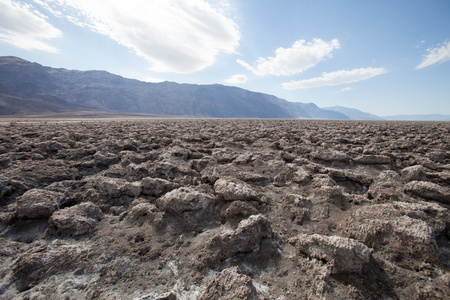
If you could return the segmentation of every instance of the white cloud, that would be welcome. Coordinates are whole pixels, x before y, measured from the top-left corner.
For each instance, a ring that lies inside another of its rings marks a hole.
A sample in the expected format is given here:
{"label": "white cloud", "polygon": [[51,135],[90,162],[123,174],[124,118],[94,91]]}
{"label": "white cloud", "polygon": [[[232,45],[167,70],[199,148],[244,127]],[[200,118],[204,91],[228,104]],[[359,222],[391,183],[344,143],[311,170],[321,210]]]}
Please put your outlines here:
{"label": "white cloud", "polygon": [[232,20],[203,0],[131,0],[127,1],[117,0],[94,1],[90,0],[48,0],[51,10],[62,11],[67,19],[78,26],[82,26],[109,37],[118,43],[130,49],[139,56],[150,62],[152,70],[162,72],[191,73],[202,69],[213,64],[217,55],[221,53],[234,53],[235,49],[239,45],[240,34],[236,24]]}
{"label": "white cloud", "polygon": [[233,75],[233,76],[225,80],[225,82],[232,84],[242,84],[247,82],[248,80],[247,76],[242,74],[236,74],[238,75]]}
{"label": "white cloud", "polygon": [[62,12],[57,10],[54,10],[48,3],[41,0],[34,0],[32,1],[41,6],[47,10],[52,14],[59,17],[62,17]]}
{"label": "white cloud", "polygon": [[342,89],[341,88],[341,92],[347,92],[352,90],[352,88],[350,87],[346,87]]}
{"label": "white cloud", "polygon": [[287,82],[282,84],[283,88],[288,90],[303,89],[319,87],[328,86],[333,86],[342,84],[346,84],[360,81],[368,79],[373,77],[379,75],[386,73],[386,70],[383,68],[370,68],[364,68],[354,69],[349,71],[343,70],[327,73],[322,73],[322,76],[304,80],[298,81],[293,81]]}
{"label": "white cloud", "polygon": [[51,45],[48,41],[62,36],[61,31],[48,23],[43,15],[36,11],[34,9],[31,5],[18,3],[10,0],[0,0],[0,42],[8,43],[16,47],[28,50],[38,50],[57,53],[58,49]]}
{"label": "white cloud", "polygon": [[439,47],[439,46],[432,48],[427,49],[428,54],[424,56],[424,57],[423,61],[414,69],[421,69],[427,67],[436,63],[442,63],[446,61],[450,60],[450,41],[446,41],[443,45]]}
{"label": "white cloud", "polygon": [[269,57],[265,58],[261,57],[258,59],[255,67],[241,60],[237,60],[237,62],[255,74],[260,76],[269,75],[274,75],[278,76],[283,75],[291,75],[300,73],[314,66],[325,58],[331,56],[331,52],[335,49],[341,48],[339,42],[336,38],[329,42],[316,38],[311,42],[307,42],[304,40],[298,40],[293,44],[291,48],[278,48],[275,52],[275,57]]}

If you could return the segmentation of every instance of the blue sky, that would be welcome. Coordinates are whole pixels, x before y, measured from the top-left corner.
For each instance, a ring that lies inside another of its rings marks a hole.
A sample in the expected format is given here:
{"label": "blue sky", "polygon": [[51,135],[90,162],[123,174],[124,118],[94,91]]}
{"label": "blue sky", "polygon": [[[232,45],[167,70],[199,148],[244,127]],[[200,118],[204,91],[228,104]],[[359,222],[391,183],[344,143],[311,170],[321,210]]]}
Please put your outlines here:
{"label": "blue sky", "polygon": [[13,55],[51,67],[82,70],[105,70],[125,77],[148,81],[173,81],[181,83],[234,85],[253,91],[268,93],[290,101],[311,102],[323,107],[339,105],[358,109],[378,115],[450,113],[450,1],[446,0],[385,0],[372,1],[318,0],[313,1],[289,0],[104,0],[100,1],[88,0],[0,0],[0,56]]}

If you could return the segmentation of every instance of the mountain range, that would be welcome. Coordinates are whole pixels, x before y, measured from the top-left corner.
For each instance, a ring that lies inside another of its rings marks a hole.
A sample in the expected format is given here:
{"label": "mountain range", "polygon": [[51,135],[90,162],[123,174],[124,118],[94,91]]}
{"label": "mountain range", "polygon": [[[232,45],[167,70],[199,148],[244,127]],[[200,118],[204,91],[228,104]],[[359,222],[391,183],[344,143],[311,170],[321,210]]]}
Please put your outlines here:
{"label": "mountain range", "polygon": [[150,83],[126,78],[103,71],[79,71],[47,67],[12,56],[0,57],[0,116],[12,116],[62,114],[67,116],[74,115],[112,114],[199,117],[228,118],[288,118],[345,119],[377,120],[382,118],[358,110],[338,106],[327,108],[320,108],[312,103],[291,102],[271,95],[246,90],[241,88],[216,84],[209,85],[181,84],[173,82]]}

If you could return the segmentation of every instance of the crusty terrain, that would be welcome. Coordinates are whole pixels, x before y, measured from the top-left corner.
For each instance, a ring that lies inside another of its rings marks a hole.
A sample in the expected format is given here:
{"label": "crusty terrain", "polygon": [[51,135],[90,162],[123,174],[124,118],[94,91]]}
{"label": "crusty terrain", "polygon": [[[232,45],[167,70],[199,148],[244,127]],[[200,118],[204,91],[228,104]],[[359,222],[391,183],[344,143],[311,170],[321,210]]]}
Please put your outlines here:
{"label": "crusty terrain", "polygon": [[294,120],[263,120],[155,119],[140,120],[1,122],[0,128],[0,298],[5,299],[394,299],[444,299],[450,295],[450,122],[381,122]]}

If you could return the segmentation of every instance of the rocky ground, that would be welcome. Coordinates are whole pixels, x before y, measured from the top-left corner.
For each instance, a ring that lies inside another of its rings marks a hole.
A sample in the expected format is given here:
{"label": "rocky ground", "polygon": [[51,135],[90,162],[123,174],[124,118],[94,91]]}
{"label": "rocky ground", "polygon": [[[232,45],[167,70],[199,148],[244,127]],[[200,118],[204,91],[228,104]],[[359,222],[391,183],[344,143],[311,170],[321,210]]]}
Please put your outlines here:
{"label": "rocky ground", "polygon": [[0,299],[364,299],[443,299],[450,295],[450,123],[269,120],[154,119],[138,121],[76,121],[0,122]]}

